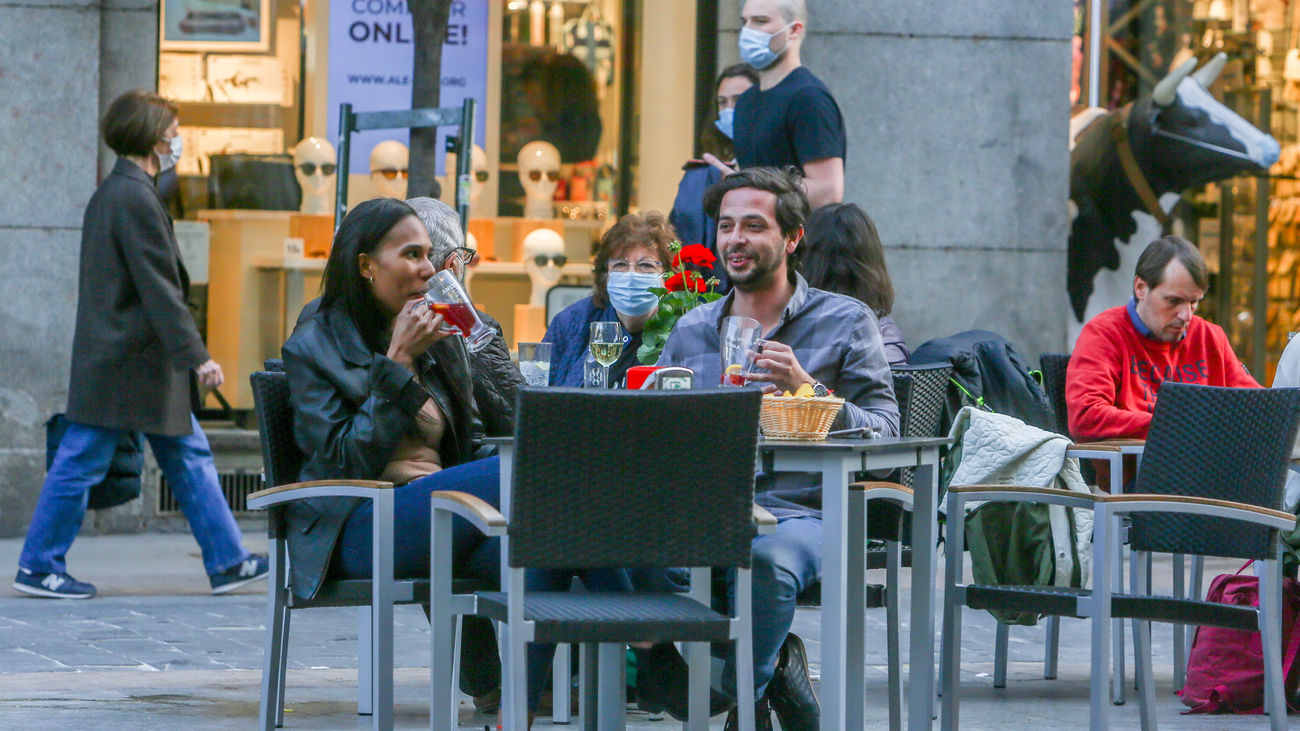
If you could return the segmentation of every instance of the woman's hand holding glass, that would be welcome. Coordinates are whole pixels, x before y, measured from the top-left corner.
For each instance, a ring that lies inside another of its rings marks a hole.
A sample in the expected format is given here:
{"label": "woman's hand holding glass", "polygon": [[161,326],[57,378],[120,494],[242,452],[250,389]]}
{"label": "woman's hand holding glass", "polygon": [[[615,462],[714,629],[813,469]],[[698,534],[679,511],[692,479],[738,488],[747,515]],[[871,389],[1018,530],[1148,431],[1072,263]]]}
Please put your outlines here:
{"label": "woman's hand holding glass", "polygon": [[446,324],[442,315],[434,312],[426,301],[413,299],[407,302],[395,318],[392,336],[387,353],[387,357],[413,371],[416,358],[435,343],[460,332]]}

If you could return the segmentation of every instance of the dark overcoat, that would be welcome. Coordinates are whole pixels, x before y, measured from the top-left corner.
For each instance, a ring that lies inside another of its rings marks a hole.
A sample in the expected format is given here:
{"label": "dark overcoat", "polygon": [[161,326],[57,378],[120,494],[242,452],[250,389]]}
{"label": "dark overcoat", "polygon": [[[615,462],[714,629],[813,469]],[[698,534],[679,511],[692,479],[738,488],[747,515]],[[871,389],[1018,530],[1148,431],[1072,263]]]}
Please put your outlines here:
{"label": "dark overcoat", "polygon": [[72,422],[172,436],[188,435],[191,431],[190,371],[210,359],[185,302],[188,281],[169,217],[149,175],[136,163],[121,158],[90,200],[84,218],[80,259],[79,290],[67,413]]}
{"label": "dark overcoat", "polygon": [[[301,481],[332,479],[378,479],[404,435],[416,432],[415,415],[431,397],[445,416],[445,432],[438,451],[444,469],[474,459],[474,438],[482,433],[464,340],[454,336],[439,341],[415,362],[420,377],[380,353],[372,352],[341,305],[318,310],[301,321],[282,349],[294,416],[294,438],[306,459],[298,476]],[[328,571],[335,544],[351,511],[362,501],[358,498],[332,497],[293,501],[286,510],[288,547],[292,588],[299,597],[314,597]]]}

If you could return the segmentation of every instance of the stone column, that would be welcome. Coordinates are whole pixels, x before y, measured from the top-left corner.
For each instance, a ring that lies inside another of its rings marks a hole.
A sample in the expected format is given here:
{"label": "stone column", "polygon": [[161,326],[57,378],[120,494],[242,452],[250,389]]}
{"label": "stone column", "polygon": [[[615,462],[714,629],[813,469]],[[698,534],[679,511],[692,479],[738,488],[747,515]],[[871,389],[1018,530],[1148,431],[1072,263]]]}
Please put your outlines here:
{"label": "stone column", "polygon": [[[802,62],[829,86],[845,117],[848,141],[845,201],[860,204],[874,219],[880,232],[897,295],[893,314],[912,348],[929,339],[979,327],[1007,336],[1026,359],[1036,363],[1038,353],[1065,348],[1069,85],[1071,3],[1036,0],[912,0],[908,2],[863,2],[859,0],[809,0],[809,34],[802,47]],[[741,0],[724,0],[719,7],[719,65],[735,62]]]}
{"label": "stone column", "polygon": [[0,269],[5,272],[0,299],[0,536],[23,535],[44,477],[44,420],[66,406],[69,361],[77,298],[80,235],[84,209],[97,184],[101,166],[97,127],[104,101],[133,86],[156,87],[157,4],[151,0],[56,0],[34,4],[27,0],[0,1],[0,98],[5,100],[0,118],[0,140],[4,140],[0,182]]}

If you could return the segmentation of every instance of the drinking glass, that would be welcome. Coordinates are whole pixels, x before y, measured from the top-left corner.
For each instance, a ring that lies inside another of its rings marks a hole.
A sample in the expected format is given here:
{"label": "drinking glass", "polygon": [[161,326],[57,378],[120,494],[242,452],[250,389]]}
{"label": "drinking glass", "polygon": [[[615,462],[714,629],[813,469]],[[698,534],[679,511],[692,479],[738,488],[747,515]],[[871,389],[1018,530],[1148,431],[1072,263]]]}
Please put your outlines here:
{"label": "drinking glass", "polygon": [[729,316],[724,318],[720,334],[720,364],[721,368],[720,383],[725,386],[743,386],[752,370],[761,336],[761,327],[759,322],[751,318],[742,316]]}
{"label": "drinking glass", "polygon": [[478,352],[487,345],[495,333],[483,323],[461,284],[451,270],[439,270],[430,281],[425,296],[425,301],[435,312],[442,314],[447,324],[459,330],[466,341],[467,348],[472,352]]}
{"label": "drinking glass", "polygon": [[609,366],[618,360],[624,347],[623,332],[620,322],[615,321],[591,323],[589,345],[591,354],[601,366],[600,388],[609,388],[608,381]]}
{"label": "drinking glass", "polygon": [[549,382],[549,371],[551,358],[552,344],[548,342],[519,342],[518,347],[518,354],[520,371],[529,386],[547,386]]}

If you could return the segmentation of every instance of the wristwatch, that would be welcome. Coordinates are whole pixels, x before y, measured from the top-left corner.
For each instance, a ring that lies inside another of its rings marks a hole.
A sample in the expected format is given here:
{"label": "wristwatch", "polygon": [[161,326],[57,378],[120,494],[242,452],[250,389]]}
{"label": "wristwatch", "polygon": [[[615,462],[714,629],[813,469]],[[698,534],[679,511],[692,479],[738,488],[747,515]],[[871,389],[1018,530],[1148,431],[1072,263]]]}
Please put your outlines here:
{"label": "wristwatch", "polygon": [[813,385],[813,393],[814,397],[826,397],[830,395],[830,390],[825,385],[820,382],[815,382]]}

